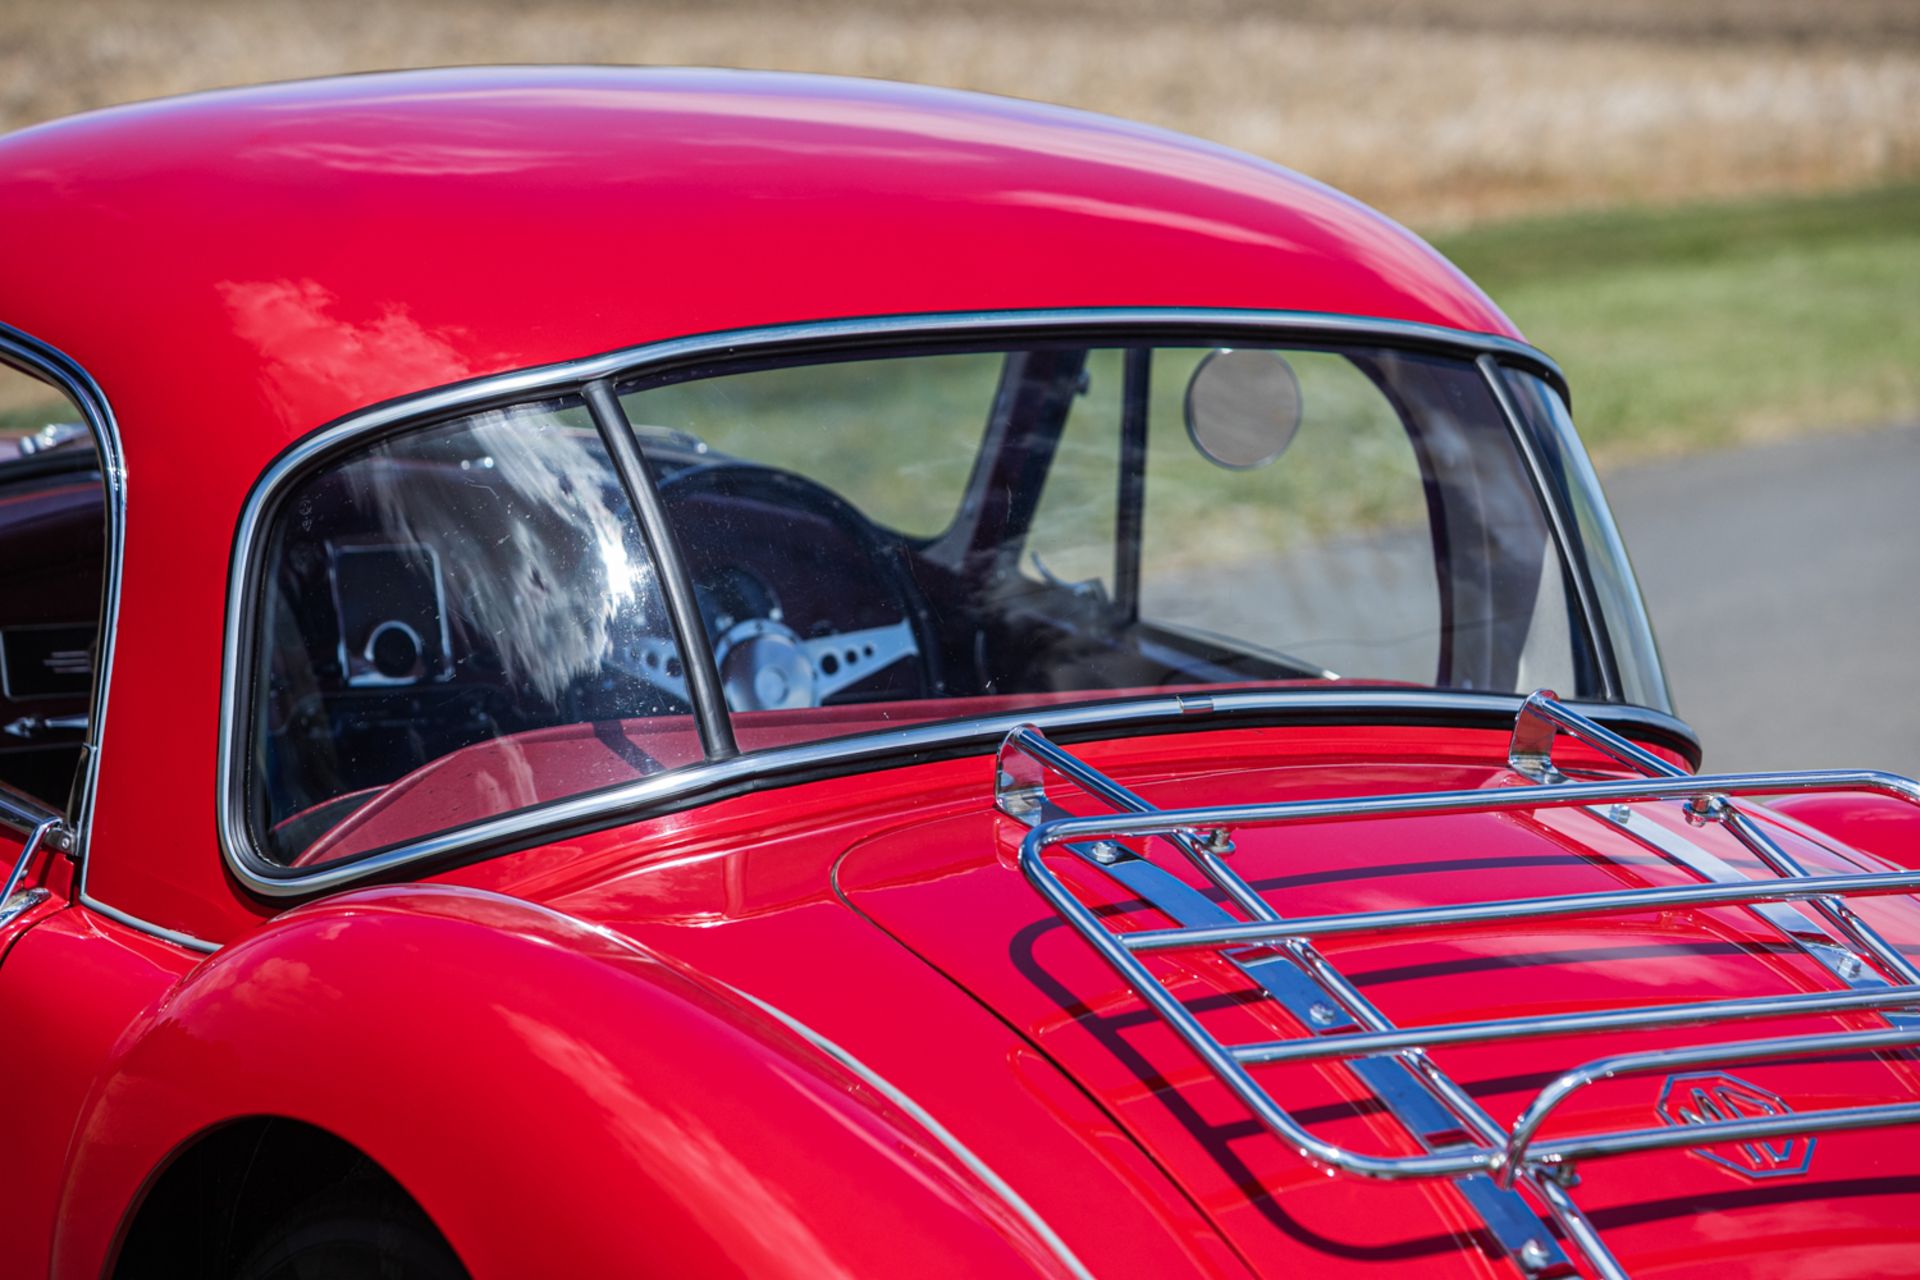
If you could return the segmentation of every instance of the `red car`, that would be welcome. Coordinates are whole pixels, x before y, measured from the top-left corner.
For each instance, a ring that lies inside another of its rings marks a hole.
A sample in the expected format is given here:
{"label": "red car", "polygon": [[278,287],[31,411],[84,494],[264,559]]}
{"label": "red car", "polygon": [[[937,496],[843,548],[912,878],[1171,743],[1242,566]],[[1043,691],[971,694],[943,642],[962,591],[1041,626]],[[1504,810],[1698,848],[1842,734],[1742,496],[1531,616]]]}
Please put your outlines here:
{"label": "red car", "polygon": [[1418,238],[1331,190],[1248,157],[1141,126],[1018,102],[866,82],[734,73],[527,69],[382,75],[209,94],[90,114],[0,139],[0,675],[0,1028],[4,1028],[0,1251],[8,1276],[163,1276],[1809,1276],[1920,1274],[1920,975],[1920,788],[1880,772],[1702,777],[1555,365]]}

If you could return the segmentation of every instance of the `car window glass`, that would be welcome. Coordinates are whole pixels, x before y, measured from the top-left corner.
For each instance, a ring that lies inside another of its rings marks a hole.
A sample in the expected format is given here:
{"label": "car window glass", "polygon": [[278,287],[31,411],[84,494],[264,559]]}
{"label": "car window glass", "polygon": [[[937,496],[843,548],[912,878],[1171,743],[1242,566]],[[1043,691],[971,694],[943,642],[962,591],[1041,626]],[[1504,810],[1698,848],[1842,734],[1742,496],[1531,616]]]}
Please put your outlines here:
{"label": "car window glass", "polygon": [[1585,626],[1525,456],[1481,369],[1469,360],[1397,349],[1083,345],[1059,339],[950,354],[888,352],[667,374],[618,386],[665,528],[644,534],[592,418],[575,398],[483,412],[358,443],[299,475],[274,497],[255,559],[245,804],[254,847],[279,864],[308,868],[702,763],[687,668],[668,618],[656,554],[678,560],[732,734],[746,753],[958,719],[1169,691],[1398,685],[1512,693],[1547,684],[1572,697],[1604,696]]}
{"label": "car window glass", "polygon": [[96,446],[79,408],[53,386],[0,363],[0,782],[63,812],[68,809],[91,709],[106,550],[106,490]]}
{"label": "car window glass", "polygon": [[1249,640],[1335,673],[1424,684],[1438,682],[1440,615],[1435,558],[1421,471],[1406,428],[1379,389],[1345,358],[1322,352],[1286,352],[1299,383],[1301,426],[1282,455],[1265,466],[1243,471],[1223,469],[1197,451],[1180,428],[1182,394],[1203,351],[1166,351],[1156,364],[1142,567],[1141,610],[1144,617]]}
{"label": "car window glass", "polygon": [[280,862],[308,866],[578,793],[637,780],[702,756],[689,718],[680,655],[671,637],[654,566],[601,440],[576,401],[484,413],[359,448],[320,469],[287,494],[266,550],[253,721],[254,825],[259,846]]}
{"label": "car window glass", "polygon": [[[1207,453],[1184,413],[1194,373],[1225,350],[1200,344],[1152,348],[1080,347],[1060,342],[990,354],[999,376],[984,434],[942,394],[917,414],[892,408],[904,374],[950,357],[885,356],[791,369],[789,384],[761,369],[629,387],[621,396],[660,478],[660,491],[692,579],[740,744],[752,750],[964,712],[961,700],[1045,698],[1251,682],[1322,684],[1338,679],[1510,692],[1548,672],[1574,697],[1598,693],[1559,575],[1565,573],[1521,454],[1480,370],[1469,361],[1372,348],[1251,352],[1285,374],[1268,380],[1295,408],[1270,455],[1235,461]],[[789,450],[813,387],[833,386],[834,421],[886,417],[907,437],[879,441],[868,464],[888,480],[881,510],[938,509],[946,526],[937,537],[910,538],[872,513],[834,470]],[[672,405],[704,404],[701,438],[665,433],[696,421]],[[861,388],[874,388],[885,414],[860,410]],[[958,510],[944,487],[966,475]],[[1127,550],[1134,520],[1141,526],[1137,559]],[[976,456],[941,464],[959,443]],[[1144,445],[1127,434],[1143,418]],[[769,407],[783,393],[802,403]]]}
{"label": "car window glass", "polygon": [[[625,409],[643,439],[657,439],[662,432],[681,433],[688,443],[729,459],[753,462],[805,475],[855,505],[869,520],[912,537],[931,537],[949,526],[977,456],[979,437],[993,404],[1003,361],[998,354],[969,353],[903,357],[850,363],[806,364],[661,385],[625,399]],[[658,442],[670,450],[677,442],[670,438]]]}
{"label": "car window glass", "polygon": [[1670,709],[1671,703],[1649,619],[1623,541],[1602,498],[1599,480],[1576,433],[1566,402],[1544,380],[1533,374],[1508,371],[1508,383],[1567,490],[1579,536],[1578,543],[1593,581],[1597,602],[1613,644],[1613,656],[1625,700],[1661,710]]}
{"label": "car window glass", "polygon": [[1538,587],[1517,664],[1514,684],[1516,691],[1547,689],[1556,691],[1575,690],[1581,687],[1574,661],[1574,628],[1577,620],[1570,601],[1565,571],[1548,571],[1540,573]]}
{"label": "car window glass", "polygon": [[[1145,622],[1239,639],[1298,659],[1303,667],[1426,684],[1436,682],[1441,625],[1435,559],[1422,474],[1406,428],[1382,392],[1353,363],[1338,355],[1307,350],[1283,353],[1298,385],[1301,423],[1280,457],[1250,470],[1226,468],[1199,451],[1183,424],[1189,381],[1212,349],[1165,348],[1152,352],[1138,610]],[[1091,353],[1084,388],[1073,406],[1046,478],[1029,541],[1028,570],[1113,591],[1121,449],[1122,352]]]}
{"label": "car window glass", "polygon": [[1114,587],[1121,451],[1121,424],[1124,369],[1123,352],[1108,350],[1088,353],[1083,374],[1045,474],[1026,544],[1025,570],[1032,575],[1086,584],[1110,595]]}

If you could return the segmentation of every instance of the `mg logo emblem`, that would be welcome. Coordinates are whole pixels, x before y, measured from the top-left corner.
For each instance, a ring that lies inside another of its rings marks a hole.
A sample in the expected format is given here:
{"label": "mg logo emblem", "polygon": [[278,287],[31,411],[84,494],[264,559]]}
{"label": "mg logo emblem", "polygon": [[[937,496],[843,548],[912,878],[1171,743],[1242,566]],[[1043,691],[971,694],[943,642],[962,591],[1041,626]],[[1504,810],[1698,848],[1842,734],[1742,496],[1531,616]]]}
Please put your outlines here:
{"label": "mg logo emblem", "polygon": [[[1670,1076],[1663,1085],[1657,1109],[1665,1124],[1676,1126],[1791,1114],[1791,1109],[1778,1095],[1732,1076],[1717,1071]],[[1793,1135],[1689,1150],[1744,1177],[1757,1179],[1800,1175],[1807,1171],[1816,1141],[1811,1136]]]}

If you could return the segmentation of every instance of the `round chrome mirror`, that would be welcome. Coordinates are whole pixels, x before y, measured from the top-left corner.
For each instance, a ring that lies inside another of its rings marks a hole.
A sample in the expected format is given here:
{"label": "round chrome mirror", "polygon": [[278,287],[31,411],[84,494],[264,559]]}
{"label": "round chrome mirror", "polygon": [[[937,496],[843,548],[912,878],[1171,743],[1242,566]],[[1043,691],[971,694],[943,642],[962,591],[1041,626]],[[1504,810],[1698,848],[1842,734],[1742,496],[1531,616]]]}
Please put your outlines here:
{"label": "round chrome mirror", "polygon": [[1198,365],[1188,383],[1185,399],[1185,422],[1190,439],[1201,454],[1219,466],[1235,470],[1254,470],[1274,462],[1291,444],[1302,421],[1301,389],[1292,365],[1278,352],[1222,348],[1209,353]]}

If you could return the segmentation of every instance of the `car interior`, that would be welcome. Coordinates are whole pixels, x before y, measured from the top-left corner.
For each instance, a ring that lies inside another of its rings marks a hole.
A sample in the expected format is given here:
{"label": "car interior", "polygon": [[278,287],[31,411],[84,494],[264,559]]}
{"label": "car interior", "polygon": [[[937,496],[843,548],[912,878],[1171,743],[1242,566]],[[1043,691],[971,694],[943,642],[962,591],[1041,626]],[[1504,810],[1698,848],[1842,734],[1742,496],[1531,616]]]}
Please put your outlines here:
{"label": "car interior", "polygon": [[68,809],[86,732],[101,604],[106,522],[105,487],[98,454],[76,408],[44,384],[0,364],[0,783],[61,812]]}

